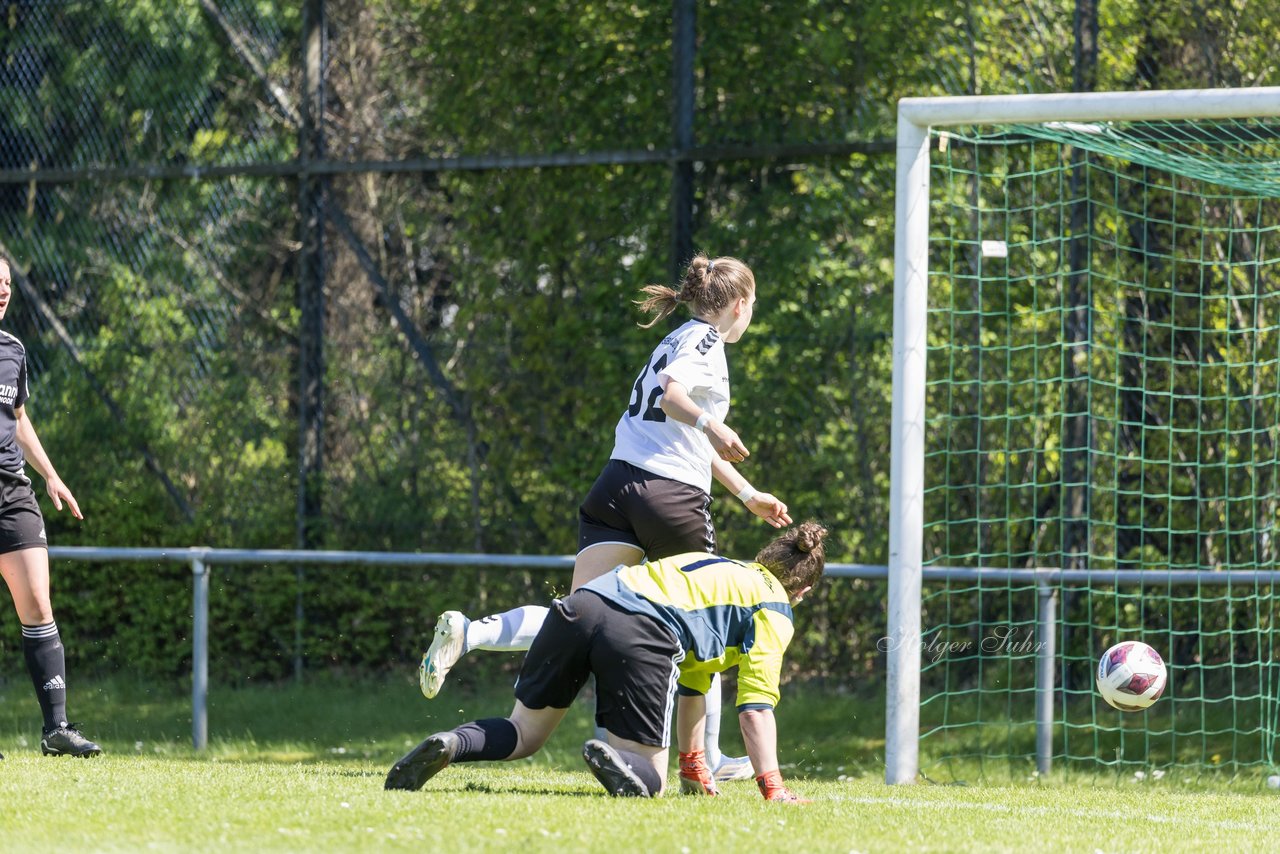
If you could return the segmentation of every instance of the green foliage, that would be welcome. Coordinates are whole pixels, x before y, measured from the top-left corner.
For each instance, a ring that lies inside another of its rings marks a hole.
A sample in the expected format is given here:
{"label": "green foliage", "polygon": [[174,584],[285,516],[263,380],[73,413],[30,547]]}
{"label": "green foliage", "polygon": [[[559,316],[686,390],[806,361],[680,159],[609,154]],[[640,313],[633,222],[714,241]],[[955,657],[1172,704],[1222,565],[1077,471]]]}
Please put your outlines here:
{"label": "green foliage", "polygon": [[[325,202],[351,226],[327,229],[322,545],[342,549],[572,553],[577,505],[606,458],[634,373],[662,330],[640,330],[632,302],[642,285],[670,280],[670,163],[617,164],[328,176]],[[0,184],[0,226],[7,249],[68,331],[66,341],[20,293],[5,320],[33,353],[31,415],[50,454],[87,513],[83,524],[45,508],[56,545],[291,547],[296,541],[297,186],[291,177]],[[892,155],[788,156],[707,160],[696,165],[696,247],[742,258],[755,270],[761,303],[752,330],[729,353],[735,398],[731,421],[753,452],[744,474],[832,530],[831,560],[886,561],[894,170]],[[631,151],[652,160],[671,146],[671,4],[328,0],[327,153],[353,161]],[[226,22],[287,102],[283,110],[199,2],[15,3],[1,24],[11,78],[0,89],[4,167],[283,163],[299,146],[289,117],[301,85],[298,5],[261,0],[219,3]],[[832,143],[891,139],[899,96],[1063,90],[1071,87],[1073,3],[1053,0],[1020,4],[715,0],[697,4],[697,145]],[[313,667],[349,671],[398,667],[414,660],[439,609],[497,609],[562,591],[568,579],[473,569],[424,572],[242,566],[215,569],[212,588],[216,678],[275,679],[290,673],[299,646]],[[181,566],[62,564],[55,568],[54,601],[74,669],[178,675],[189,665],[189,573]],[[1099,88],[1267,82],[1274,76],[1272,13],[1229,5],[1199,15],[1185,2],[1157,8],[1127,0],[1100,5]],[[808,603],[792,661],[796,671],[847,680],[877,674],[883,586],[834,581]],[[718,492],[712,509],[724,551],[749,557],[772,532]],[[1050,433],[1036,449],[1035,466],[1061,466],[1061,441]],[[995,461],[1010,472],[1033,464],[1025,453]],[[4,645],[0,664],[18,667],[16,647]],[[370,278],[356,247],[382,277]]]}

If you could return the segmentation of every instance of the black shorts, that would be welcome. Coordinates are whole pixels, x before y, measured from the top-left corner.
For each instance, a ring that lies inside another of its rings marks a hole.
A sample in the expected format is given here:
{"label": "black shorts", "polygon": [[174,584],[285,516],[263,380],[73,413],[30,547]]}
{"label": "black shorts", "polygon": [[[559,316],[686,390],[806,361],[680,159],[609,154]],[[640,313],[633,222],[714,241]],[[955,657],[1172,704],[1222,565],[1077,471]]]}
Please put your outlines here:
{"label": "black shorts", "polygon": [[652,560],[690,552],[716,553],[716,536],[709,512],[710,495],[697,487],[652,473],[626,462],[611,459],[594,483],[579,510],[578,551],[603,543],[622,543],[633,545]]}
{"label": "black shorts", "polygon": [[43,517],[30,482],[3,471],[0,475],[0,554],[36,547],[48,547]]}
{"label": "black shorts", "polygon": [[569,708],[591,673],[596,676],[596,723],[614,734],[649,746],[668,747],[670,742],[669,728],[680,663],[685,653],[673,632],[651,617],[625,612],[591,590],[580,590],[555,603],[527,653],[515,689],[516,698],[529,709]]}

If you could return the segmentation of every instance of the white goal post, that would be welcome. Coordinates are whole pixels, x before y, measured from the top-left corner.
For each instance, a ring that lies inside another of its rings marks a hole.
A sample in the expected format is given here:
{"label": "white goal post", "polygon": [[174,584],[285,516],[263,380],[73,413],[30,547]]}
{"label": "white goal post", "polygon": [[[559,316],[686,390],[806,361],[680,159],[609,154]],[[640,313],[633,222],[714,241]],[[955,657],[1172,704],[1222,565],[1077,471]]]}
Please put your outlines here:
{"label": "white goal post", "polygon": [[919,769],[922,560],[924,521],[924,489],[928,255],[929,251],[930,127],[1056,122],[1131,121],[1280,117],[1280,86],[1243,89],[1212,89],[1139,92],[916,98],[902,99],[898,111],[895,218],[895,269],[893,339],[888,631],[887,656],[885,780],[889,784],[914,783]]}

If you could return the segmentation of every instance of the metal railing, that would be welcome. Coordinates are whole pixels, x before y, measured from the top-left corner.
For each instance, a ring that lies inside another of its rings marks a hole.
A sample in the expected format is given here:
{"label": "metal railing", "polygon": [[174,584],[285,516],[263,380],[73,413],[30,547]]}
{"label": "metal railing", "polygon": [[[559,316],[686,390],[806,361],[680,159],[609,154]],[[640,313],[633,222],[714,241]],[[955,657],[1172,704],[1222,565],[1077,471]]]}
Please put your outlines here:
{"label": "metal railing", "polygon": [[[213,565],[257,564],[286,564],[316,566],[371,566],[450,567],[458,569],[491,568],[530,569],[571,572],[574,561],[573,556],[546,556],[454,553],[409,553],[341,551],[225,549],[198,547],[176,548],[126,548],[56,546],[48,548],[51,560],[101,561],[108,562],[141,561],[189,564],[193,578],[192,603],[192,742],[195,750],[204,750],[208,743],[209,578],[209,567]],[[827,575],[861,578],[887,578],[887,568],[854,564],[832,564],[827,566]]]}
{"label": "metal railing", "polygon": [[[213,565],[259,564],[287,564],[317,566],[500,568],[571,572],[574,557],[497,554],[227,549],[199,547],[177,548],[114,548],[55,546],[48,549],[51,560],[172,562],[189,564],[193,578],[192,607],[192,744],[197,751],[208,745],[209,567]],[[1037,767],[1046,775],[1051,767],[1055,684],[1056,675],[1057,585],[1063,584],[1099,584],[1144,586],[1196,584],[1214,586],[1241,584],[1275,584],[1276,574],[1270,571],[1121,570],[1021,569],[933,566],[923,569],[923,579],[932,582],[972,582],[1035,583],[1038,587],[1036,670]],[[850,563],[828,563],[824,574],[829,577],[888,581],[888,566]]]}

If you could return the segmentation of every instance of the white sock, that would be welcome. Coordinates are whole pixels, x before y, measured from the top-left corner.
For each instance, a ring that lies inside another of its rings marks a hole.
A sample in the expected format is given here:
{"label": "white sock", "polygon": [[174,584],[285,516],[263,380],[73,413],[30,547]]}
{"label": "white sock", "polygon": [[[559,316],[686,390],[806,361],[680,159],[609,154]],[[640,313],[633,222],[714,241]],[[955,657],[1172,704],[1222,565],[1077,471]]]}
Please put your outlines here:
{"label": "white sock", "polygon": [[721,692],[721,675],[717,673],[712,676],[711,686],[706,695],[705,701],[706,707],[705,730],[705,753],[708,766],[713,770],[719,765],[722,756],[719,746],[719,739],[722,699]]}
{"label": "white sock", "polygon": [[530,605],[517,608],[481,619],[468,621],[465,632],[465,651],[476,649],[507,651],[519,651],[528,650],[541,627],[549,609],[543,606]]}

